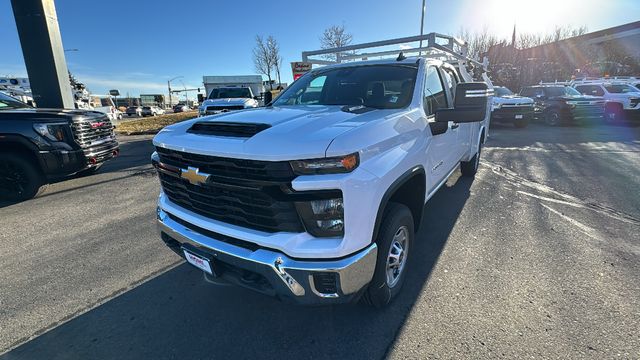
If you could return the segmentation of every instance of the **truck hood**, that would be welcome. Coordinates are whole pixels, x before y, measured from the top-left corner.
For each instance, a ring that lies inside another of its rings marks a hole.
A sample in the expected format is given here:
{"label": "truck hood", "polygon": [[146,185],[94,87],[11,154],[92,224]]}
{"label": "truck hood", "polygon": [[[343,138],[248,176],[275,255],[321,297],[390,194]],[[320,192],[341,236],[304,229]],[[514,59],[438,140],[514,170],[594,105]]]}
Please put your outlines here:
{"label": "truck hood", "polygon": [[22,108],[24,109],[6,110],[0,110],[0,120],[5,119],[18,120],[22,119],[30,121],[38,121],[42,122],[51,121],[71,120],[78,117],[104,117],[104,114],[100,112],[74,109],[62,109],[40,108]]}
{"label": "truck hood", "polygon": [[601,100],[599,101],[604,101],[604,98],[602,97],[587,95],[566,95],[564,96],[559,96],[550,98],[553,99],[569,101],[596,101]]}
{"label": "truck hood", "polygon": [[225,106],[241,106],[254,101],[253,99],[245,98],[224,98],[220,99],[208,99],[204,101],[203,101],[202,105],[203,107],[209,105],[214,106],[212,105]]}
{"label": "truck hood", "polygon": [[[294,106],[272,107],[244,110],[199,118],[172,125],[162,130],[153,140],[155,146],[181,151],[214,156],[273,161],[319,158],[325,157],[327,148],[336,137],[369,121],[385,116],[399,110],[373,110],[358,114],[342,111],[340,106],[328,106],[315,105],[311,106]],[[211,135],[194,134],[187,132],[195,122],[268,124],[270,127],[248,138],[227,137]]]}
{"label": "truck hood", "polygon": [[494,96],[492,99],[494,104],[531,104],[534,102],[531,98],[518,95],[508,95],[504,96],[500,96],[502,97]]}

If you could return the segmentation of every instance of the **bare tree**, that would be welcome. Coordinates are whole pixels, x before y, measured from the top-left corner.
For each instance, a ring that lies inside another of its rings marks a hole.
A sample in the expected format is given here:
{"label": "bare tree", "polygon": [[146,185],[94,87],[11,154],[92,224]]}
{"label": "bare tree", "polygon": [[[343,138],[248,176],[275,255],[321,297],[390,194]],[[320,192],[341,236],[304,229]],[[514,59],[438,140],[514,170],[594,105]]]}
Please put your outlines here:
{"label": "bare tree", "polygon": [[[348,33],[345,28],[344,24],[342,25],[334,25],[329,27],[325,29],[320,39],[321,49],[327,49],[341,47],[351,44],[353,38],[352,34]],[[337,60],[337,59],[341,53],[334,54],[328,54],[324,57],[331,60]]]}
{"label": "bare tree", "polygon": [[267,48],[269,56],[272,60],[274,69],[276,73],[278,84],[278,88],[282,87],[281,86],[281,81],[280,70],[283,60],[279,53],[280,49],[278,43],[272,35],[267,38]]}
{"label": "bare tree", "polygon": [[275,65],[272,57],[270,53],[268,43],[268,39],[265,41],[262,36],[256,34],[256,45],[253,50],[253,57],[255,69],[258,73],[263,74],[267,76],[269,83],[271,91],[272,89],[272,74]]}
{"label": "bare tree", "polygon": [[481,58],[489,49],[491,47],[501,42],[496,35],[489,33],[488,27],[484,27],[482,31],[473,33],[466,29],[461,29],[457,36],[467,42],[468,52],[467,56],[478,60],[482,60]]}
{"label": "bare tree", "polygon": [[254,64],[256,71],[267,76],[270,90],[273,90],[272,74],[275,73],[280,84],[280,69],[282,62],[282,58],[279,53],[279,44],[273,36],[269,35],[266,40],[259,35],[256,35],[256,45],[253,50]]}

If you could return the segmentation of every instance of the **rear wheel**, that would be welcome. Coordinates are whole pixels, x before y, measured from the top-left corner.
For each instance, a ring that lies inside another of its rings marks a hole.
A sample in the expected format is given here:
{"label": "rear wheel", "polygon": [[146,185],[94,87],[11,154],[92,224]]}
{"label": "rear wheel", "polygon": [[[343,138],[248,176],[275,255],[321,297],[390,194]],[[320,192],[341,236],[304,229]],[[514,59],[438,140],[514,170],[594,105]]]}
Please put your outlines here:
{"label": "rear wheel", "polygon": [[36,196],[42,190],[44,190],[44,180],[36,166],[27,158],[23,156],[12,154],[0,154],[0,198],[12,201],[21,201],[30,199]]}
{"label": "rear wheel", "polygon": [[557,111],[553,110],[549,110],[545,115],[545,123],[550,126],[556,126],[560,125],[560,119],[561,121],[560,115]]}
{"label": "rear wheel", "polygon": [[375,307],[382,308],[389,304],[399,293],[406,277],[406,266],[415,235],[413,217],[411,212],[407,206],[397,203],[389,203],[386,208],[376,242],[378,249],[376,266],[372,280],[363,298],[365,302]]}

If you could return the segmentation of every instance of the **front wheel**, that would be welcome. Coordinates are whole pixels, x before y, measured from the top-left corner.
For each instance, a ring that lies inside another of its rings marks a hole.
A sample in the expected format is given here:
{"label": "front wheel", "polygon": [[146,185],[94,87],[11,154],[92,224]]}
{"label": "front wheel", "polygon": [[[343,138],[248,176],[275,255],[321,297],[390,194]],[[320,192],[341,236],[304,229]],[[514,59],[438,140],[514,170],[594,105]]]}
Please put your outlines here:
{"label": "front wheel", "polygon": [[482,145],[482,141],[480,141],[477,152],[471,160],[467,161],[461,161],[460,165],[462,176],[467,177],[474,177],[478,170],[481,153]]}
{"label": "front wheel", "polygon": [[29,159],[19,155],[11,154],[0,154],[0,198],[12,201],[22,201],[30,199],[36,196],[43,189],[44,181],[39,171],[36,167]]}
{"label": "front wheel", "polygon": [[608,106],[605,110],[604,119],[605,117],[605,122],[610,125],[616,125],[622,122],[623,116],[623,110],[621,106],[611,105],[612,106]]}
{"label": "front wheel", "polygon": [[558,126],[560,123],[560,114],[556,111],[551,110],[545,114],[545,121],[547,125],[552,126]]}
{"label": "front wheel", "polygon": [[386,208],[376,242],[378,249],[376,266],[372,280],[363,297],[365,302],[378,308],[385,307],[395,298],[400,291],[406,276],[406,266],[415,235],[413,217],[411,212],[407,206],[397,203],[389,203]]}

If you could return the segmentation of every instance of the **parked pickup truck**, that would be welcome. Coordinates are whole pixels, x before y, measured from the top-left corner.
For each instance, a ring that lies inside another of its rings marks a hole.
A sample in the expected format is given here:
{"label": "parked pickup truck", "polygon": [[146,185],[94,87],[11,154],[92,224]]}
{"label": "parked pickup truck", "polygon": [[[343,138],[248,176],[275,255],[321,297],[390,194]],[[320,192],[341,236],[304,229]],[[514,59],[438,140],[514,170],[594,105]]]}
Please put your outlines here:
{"label": "parked pickup truck", "polygon": [[491,118],[491,122],[502,123],[512,123],[518,128],[522,128],[526,127],[533,116],[534,110],[534,103],[533,99],[514,94],[507,87],[496,86],[494,89],[494,96],[492,97]]}
{"label": "parked pickup truck", "polygon": [[112,124],[106,114],[100,112],[83,110],[37,109],[29,106],[13,98],[0,93],[0,198],[15,201],[25,200],[34,197],[49,180],[79,173],[91,173],[98,169],[103,162],[119,154],[119,146],[114,134]]}
{"label": "parked pickup truck", "polygon": [[257,98],[253,93],[251,87],[223,87],[211,89],[212,90],[207,98],[199,107],[199,116],[212,115],[217,113],[258,107],[259,104]]}
{"label": "parked pickup truck", "polygon": [[582,94],[602,97],[607,101],[605,109],[605,119],[607,122],[614,123],[624,120],[640,120],[640,90],[626,81],[622,81],[606,79],[595,79],[593,80],[577,80],[571,83],[573,87]]}
{"label": "parked pickup truck", "polygon": [[463,176],[473,177],[478,168],[490,106],[488,101],[491,91],[485,82],[464,82],[456,67],[436,59],[400,57],[396,59],[345,63],[313,70],[296,81],[267,107],[199,118],[169,126],[157,134],[153,141],[157,151],[151,156],[162,186],[157,209],[157,219],[161,236],[167,246],[205,273],[205,278],[214,283],[230,283],[302,304],[343,303],[362,298],[376,306],[385,306],[397,295],[402,286],[425,204],[459,167]]}
{"label": "parked pickup truck", "polygon": [[528,97],[533,98],[535,102],[534,113],[536,117],[544,121],[547,125],[554,126],[558,126],[564,124],[572,124],[589,121],[602,121],[605,109],[605,101],[602,97],[598,97],[589,95],[582,95],[574,89],[568,86],[561,84],[544,84],[540,85],[524,87],[521,91],[521,95]]}

